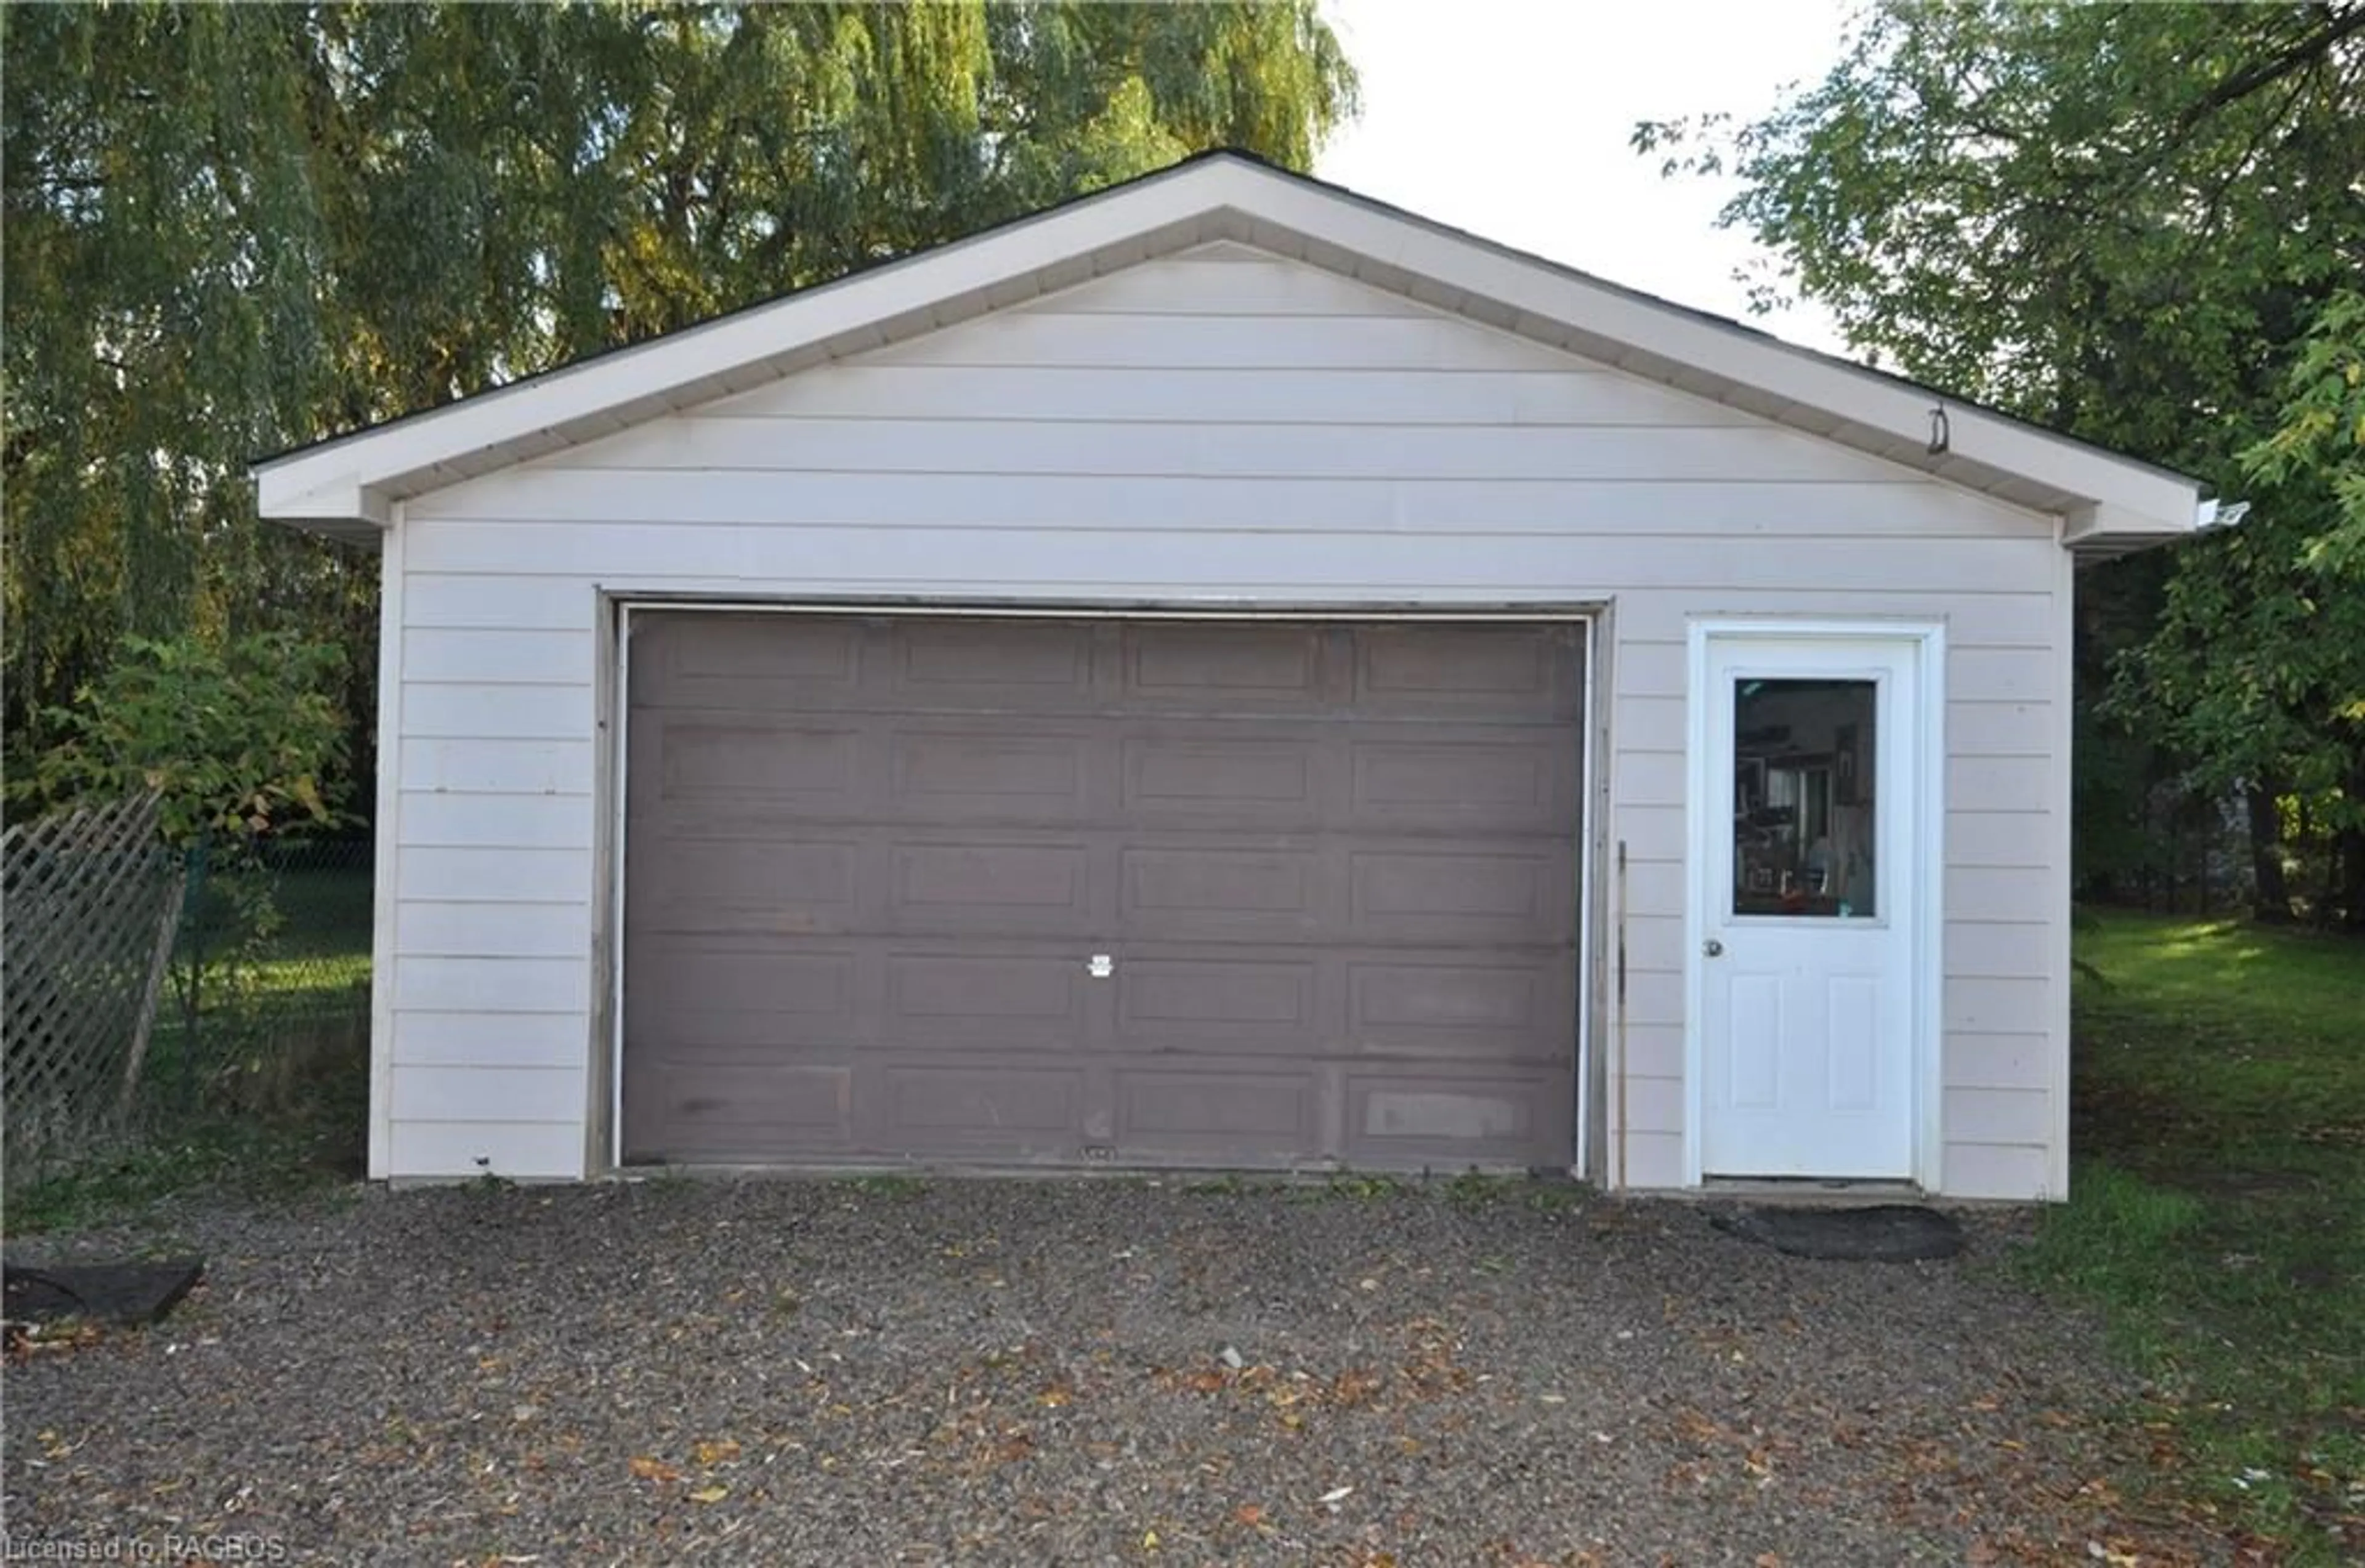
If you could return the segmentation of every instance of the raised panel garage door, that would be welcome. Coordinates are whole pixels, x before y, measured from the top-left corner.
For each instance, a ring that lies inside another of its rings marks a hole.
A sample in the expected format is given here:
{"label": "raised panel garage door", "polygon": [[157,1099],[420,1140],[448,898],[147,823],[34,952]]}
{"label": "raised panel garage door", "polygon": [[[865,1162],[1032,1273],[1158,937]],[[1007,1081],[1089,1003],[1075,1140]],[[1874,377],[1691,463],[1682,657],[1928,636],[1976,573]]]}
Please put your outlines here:
{"label": "raised panel garage door", "polygon": [[630,634],[622,1142],[627,1162],[1081,1164],[1403,1168],[1567,1164],[1572,1155],[1582,633],[1573,626],[995,620],[639,611]]}

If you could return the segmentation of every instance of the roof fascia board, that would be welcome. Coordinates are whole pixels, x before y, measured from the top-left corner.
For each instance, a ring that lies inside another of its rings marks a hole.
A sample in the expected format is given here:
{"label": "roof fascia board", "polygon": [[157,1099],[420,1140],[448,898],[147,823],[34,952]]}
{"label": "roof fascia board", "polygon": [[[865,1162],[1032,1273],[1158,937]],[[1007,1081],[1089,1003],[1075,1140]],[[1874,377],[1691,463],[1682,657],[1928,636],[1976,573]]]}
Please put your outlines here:
{"label": "roof fascia board", "polygon": [[1676,362],[1898,438],[1927,442],[1933,405],[1945,403],[1954,455],[2154,520],[2154,532],[2190,532],[2196,498],[2195,487],[2146,466],[1947,400],[1872,372],[1837,363],[1588,281],[1474,240],[1244,166],[1262,179],[1265,188],[1238,204],[1275,227],[1452,286],[1582,334],[1643,347],[1652,359]]}
{"label": "roof fascia board", "polygon": [[318,532],[352,533],[355,523],[380,531],[392,525],[393,506],[384,492],[351,481],[330,483],[300,493],[283,487],[275,498],[265,491],[262,515]]}
{"label": "roof fascia board", "polygon": [[2129,509],[2106,502],[2079,508],[2064,519],[2063,543],[2072,546],[2113,538],[2132,537],[2154,538],[2168,533],[2192,532],[2197,525],[2197,516],[2188,519],[2184,529],[2164,530],[2157,520]]}

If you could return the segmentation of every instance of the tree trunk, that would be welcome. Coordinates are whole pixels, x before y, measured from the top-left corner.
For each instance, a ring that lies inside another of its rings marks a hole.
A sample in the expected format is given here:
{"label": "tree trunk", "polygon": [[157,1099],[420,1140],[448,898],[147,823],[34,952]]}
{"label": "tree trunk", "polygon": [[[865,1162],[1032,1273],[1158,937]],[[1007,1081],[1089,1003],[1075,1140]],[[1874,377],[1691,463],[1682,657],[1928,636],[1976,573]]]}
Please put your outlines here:
{"label": "tree trunk", "polygon": [[2291,924],[2292,913],[2284,868],[2278,799],[2280,791],[2270,785],[2259,785],[2247,790],[2247,802],[2253,878],[2254,919],[2266,924]]}
{"label": "tree trunk", "polygon": [[2337,886],[2341,889],[2339,919],[2342,929],[2351,932],[2365,932],[2365,828],[2350,824],[2337,834],[2333,850],[2339,864]]}

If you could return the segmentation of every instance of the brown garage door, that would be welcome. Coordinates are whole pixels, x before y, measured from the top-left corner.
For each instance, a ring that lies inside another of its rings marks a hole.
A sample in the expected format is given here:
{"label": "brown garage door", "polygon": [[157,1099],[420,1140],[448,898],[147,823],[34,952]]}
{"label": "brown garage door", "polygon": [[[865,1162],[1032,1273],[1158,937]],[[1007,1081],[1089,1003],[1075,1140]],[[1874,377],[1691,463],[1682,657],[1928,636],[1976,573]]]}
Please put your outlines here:
{"label": "brown garage door", "polygon": [[627,1161],[838,1163],[908,1158],[947,1162],[1393,1168],[1567,1164],[1572,1151],[1581,633],[1574,627],[880,618],[644,611],[631,645],[622,1120]]}

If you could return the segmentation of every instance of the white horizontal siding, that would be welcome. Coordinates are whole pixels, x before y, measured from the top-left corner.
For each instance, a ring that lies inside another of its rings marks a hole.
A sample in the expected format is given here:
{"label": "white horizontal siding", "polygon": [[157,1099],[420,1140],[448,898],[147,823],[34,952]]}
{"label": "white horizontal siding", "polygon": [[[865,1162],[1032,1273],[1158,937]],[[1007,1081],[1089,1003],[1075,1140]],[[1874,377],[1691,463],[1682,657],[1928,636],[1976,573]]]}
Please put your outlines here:
{"label": "white horizontal siding", "polygon": [[1682,1080],[1685,1050],[1683,1028],[1674,1025],[1629,1023],[1623,1033],[1621,1044],[1629,1074],[1640,1077]]}
{"label": "white horizontal siding", "polygon": [[[1682,427],[1630,429],[1544,427],[1295,426],[1232,422],[1106,424],[1080,441],[1077,427],[971,420],[699,418],[622,434],[524,473],[673,475],[690,471],[775,474],[791,466],[824,477],[1040,476],[1089,495],[1078,479],[1134,477],[1329,480],[1350,485],[1597,481],[1713,483],[1900,483],[1899,471],[1867,456],[1834,463],[1821,445],[1786,431]],[[1992,532],[1993,522],[1967,511],[1962,524]],[[471,505],[498,506],[480,492]]]}
{"label": "white horizontal siding", "polygon": [[1644,1190],[1676,1188],[1684,1184],[1683,1138],[1680,1134],[1634,1131],[1621,1139],[1620,1153],[1624,1166],[1624,1182],[1629,1187]]}
{"label": "white horizontal siding", "polygon": [[549,903],[588,902],[593,894],[594,878],[588,856],[580,850],[506,847],[499,850],[473,850],[405,844],[398,870],[401,898],[424,901]]}
{"label": "white horizontal siding", "polygon": [[592,688],[588,670],[583,683],[574,687],[474,683],[407,681],[402,713],[405,738],[532,739],[586,741],[593,731]]}
{"label": "white horizontal siding", "polygon": [[1995,1199],[2015,1201],[2065,1197],[2067,1193],[2054,1190],[2048,1172],[2046,1151],[2043,1146],[2007,1146],[1950,1141],[1945,1148],[1942,1176],[1943,1190],[1949,1195],[1966,1199]]}
{"label": "white horizontal siding", "polygon": [[1623,750],[1656,753],[1682,753],[1687,743],[1688,721],[1686,700],[1680,696],[1648,698],[1627,696],[1617,699],[1613,719],[1617,745]]}
{"label": "white horizontal siding", "polygon": [[1150,375],[1127,367],[1001,369],[957,366],[851,364],[815,368],[767,387],[706,406],[688,418],[960,420],[1063,423],[1202,421],[1213,419],[1265,424],[1309,424],[1602,427],[1754,425],[1750,415],[1574,361],[1562,370],[1478,373],[1428,370],[1165,370]]}
{"label": "white horizontal siding", "polygon": [[1422,371],[1564,374],[1571,366],[1566,354],[1529,340],[1474,327],[1463,320],[1433,314],[1344,318],[1048,312],[1008,311],[947,331],[891,345],[866,357],[869,365],[1019,369],[1103,368],[1115,363],[1135,373],[1168,371]]}
{"label": "white horizontal siding", "polygon": [[2057,716],[2050,702],[1988,700],[1972,693],[1951,689],[1947,718],[1947,738],[1950,756],[2048,757],[2051,753]]}
{"label": "white horizontal siding", "polygon": [[1431,311],[1402,297],[1229,245],[1122,272],[885,351],[801,373],[409,501],[405,527],[395,1061],[405,1069],[393,1141],[398,1173],[465,1173],[489,1143],[518,1165],[581,1166],[585,1112],[554,1138],[549,1081],[476,1076],[465,1121],[443,1068],[606,1071],[590,1045],[599,610],[603,591],[814,599],[863,595],[1037,602],[1616,604],[1608,837],[1627,849],[1625,1051],[1623,1159],[1636,1186],[1676,1185],[1682,1175],[1687,625],[1696,615],[1939,620],[1947,627],[1945,1182],[1965,1195],[2032,1195],[2042,1188],[2064,1002],[2052,965],[2066,913],[2047,906],[2062,780],[2056,748],[2062,591],[2054,521],[1678,390]]}
{"label": "white horizontal siding", "polygon": [[1949,867],[1945,883],[1945,917],[1948,922],[2026,919],[2031,910],[2043,909],[2049,895],[2046,868],[2011,867],[1972,867],[1956,864]]}
{"label": "white horizontal siding", "polygon": [[1019,306],[1014,313],[1053,315],[1109,314],[1162,316],[1392,316],[1429,318],[1431,311],[1415,301],[1311,268],[1283,265],[1236,246],[1227,252],[1209,250],[1180,255],[1152,268],[1130,269]]}
{"label": "white horizontal siding", "polygon": [[580,1062],[561,1068],[518,1068],[469,1065],[417,1066],[397,1063],[393,1069],[391,1096],[393,1114],[398,1121],[458,1123],[541,1123],[580,1128],[587,1112],[586,1078]]}
{"label": "white horizontal siding", "polygon": [[1947,678],[1950,688],[1959,689],[1987,702],[2012,701],[2049,703],[2058,672],[2049,648],[1997,648],[1952,646],[1949,650]]}
{"label": "white horizontal siding", "polygon": [[588,630],[595,625],[599,595],[594,583],[577,573],[552,571],[538,578],[519,575],[497,578],[429,572],[410,573],[401,603],[407,627],[500,630]]}
{"label": "white horizontal siding", "polygon": [[[604,563],[610,578],[661,581],[690,562],[730,573],[751,592],[760,584],[802,586],[805,569],[824,566],[834,582],[892,594],[922,581],[975,594],[1037,591],[1048,586],[1155,585],[1167,595],[1236,591],[1242,581],[1317,585],[1328,593],[1400,600],[1439,587],[1503,589],[1558,580],[1571,598],[1597,599],[1637,589],[1685,590],[1696,584],[1730,596],[1758,583],[1778,588],[1876,587],[1901,573],[1946,573],[1965,593],[2008,590],[2026,574],[2022,548],[2005,542],[1839,537],[1813,532],[1750,548],[1705,531],[1650,549],[1606,525],[1600,549],[1573,553],[1566,534],[1454,528],[1443,511],[1424,512],[1429,521],[1371,523],[1378,532],[1304,529],[1276,502],[1265,526],[1138,532],[1111,512],[1103,527],[808,526],[600,521],[566,526],[566,547]],[[547,522],[417,522],[409,548],[436,571],[538,575],[547,571],[554,544]],[[1626,526],[1641,531],[1653,514],[1638,509]]]}
{"label": "white horizontal siding", "polygon": [[2037,917],[2007,922],[1950,922],[1944,934],[1945,972],[1955,976],[2010,979],[2046,973],[2049,963],[2051,944],[2056,928],[2053,923]]}
{"label": "white horizontal siding", "polygon": [[1682,753],[1672,751],[1638,752],[1621,749],[1615,756],[1613,767],[1613,793],[1619,801],[1634,804],[1681,805],[1687,786],[1688,763]]}
{"label": "white horizontal siding", "polygon": [[586,1136],[580,1112],[574,1121],[548,1123],[394,1119],[389,1137],[389,1168],[396,1178],[464,1178],[484,1175],[513,1180],[579,1180],[586,1161]]}
{"label": "white horizontal siding", "polygon": [[1630,1025],[1682,1028],[1685,1021],[1683,978],[1679,962],[1668,963],[1662,954],[1663,969],[1640,969],[1630,966],[1627,979],[1625,1016]]}
{"label": "white horizontal siding", "polygon": [[506,1013],[561,1013],[584,1011],[588,1002],[588,958],[511,958],[398,954],[397,1011]]}
{"label": "white horizontal siding", "polygon": [[594,823],[588,797],[549,794],[506,794],[405,791],[400,806],[406,845],[420,847],[588,849],[592,846]]}
{"label": "white horizontal siding", "polygon": [[1685,1086],[1680,1073],[1653,1076],[1640,1073],[1630,1059],[1627,1081],[1619,1098],[1630,1129],[1634,1134],[1668,1133],[1681,1136],[1686,1116]]}
{"label": "white horizontal siding", "polygon": [[400,786],[404,791],[452,791],[474,794],[526,794],[589,795],[595,778],[592,744],[584,739],[432,738],[416,736],[402,747]]}
{"label": "white horizontal siding", "polygon": [[409,680],[432,682],[481,682],[494,684],[580,684],[591,666],[593,637],[590,629],[454,629],[410,627],[404,632],[403,675]]}
{"label": "white horizontal siding", "polygon": [[460,902],[406,900],[397,903],[396,950],[398,957],[575,958],[590,952],[590,911],[585,902]]}
{"label": "white horizontal siding", "polygon": [[2046,1092],[2040,1089],[2005,1089],[1947,1087],[1944,1092],[1944,1114],[1951,1140],[1960,1143],[2045,1148],[2048,1101]]}
{"label": "white horizontal siding", "polygon": [[1670,918],[1666,912],[1682,910],[1687,891],[1686,870],[1681,859],[1642,860],[1631,857],[1631,850],[1625,878],[1627,907],[1643,918],[1653,917],[1649,912],[1656,912],[1656,918]]}
{"label": "white horizontal siding", "polygon": [[1945,835],[1948,867],[2039,868],[2050,865],[2052,851],[2046,834],[2047,815],[2024,812],[1951,808],[1946,816]]}
{"label": "white horizontal siding", "polygon": [[2020,978],[1947,976],[1943,1006],[1944,1025],[1949,1034],[2001,1034],[2054,1033],[2057,1024],[2049,976],[2040,973]]}
{"label": "white horizontal siding", "polygon": [[1991,1034],[1963,1031],[1951,1035],[1946,1043],[1944,1081],[1949,1089],[2002,1089],[2045,1092],[2048,1088],[2050,1038],[2043,1034]]}
{"label": "white horizontal siding", "polygon": [[1969,756],[1958,754],[1948,756],[1945,776],[1945,799],[1961,809],[2043,814],[2049,810],[2057,780],[2053,758],[2012,756]]}
{"label": "white horizontal siding", "polygon": [[1831,618],[1835,615],[1945,624],[1950,647],[2014,647],[2046,649],[2053,646],[2053,600],[2048,594],[2027,592],[1977,594],[1905,590],[1893,587],[1856,591],[1754,589],[1744,604],[1675,595],[1655,595],[1620,604],[1620,653],[1632,644],[1685,645],[1688,621],[1698,615]]}
{"label": "white horizontal siding", "polygon": [[580,1013],[498,1014],[414,1009],[396,1015],[391,1058],[396,1066],[438,1067],[579,1068],[588,1056],[587,1020]]}
{"label": "white horizontal siding", "polygon": [[[1332,534],[1402,528],[1440,535],[1523,535],[1564,540],[1570,532],[1659,542],[1680,562],[1685,541],[1706,540],[1737,550],[1757,538],[1844,541],[1852,548],[1936,547],[1967,560],[2019,550],[2022,543],[1999,534],[1994,513],[1964,494],[1890,478],[1834,479],[1805,474],[1785,482],[1710,477],[1592,479],[1306,476],[803,472],[701,470],[692,484],[672,470],[511,470],[459,489],[415,513],[414,525],[468,522],[466,532],[421,527],[420,538],[463,539],[502,528],[531,553],[522,568],[547,571],[553,532],[516,523],[561,522],[569,534],[604,523],[652,532],[664,543],[728,539],[733,532],[795,543],[786,529],[958,531],[970,553],[1002,529],[1140,536],[1151,530],[1181,533]],[[1777,483],[1798,487],[1794,515],[1770,516],[1766,492]],[[1899,539],[1893,519],[1908,504],[1925,519],[1921,534]],[[431,549],[423,566],[450,569]]]}

